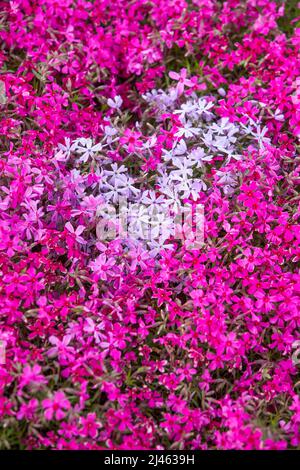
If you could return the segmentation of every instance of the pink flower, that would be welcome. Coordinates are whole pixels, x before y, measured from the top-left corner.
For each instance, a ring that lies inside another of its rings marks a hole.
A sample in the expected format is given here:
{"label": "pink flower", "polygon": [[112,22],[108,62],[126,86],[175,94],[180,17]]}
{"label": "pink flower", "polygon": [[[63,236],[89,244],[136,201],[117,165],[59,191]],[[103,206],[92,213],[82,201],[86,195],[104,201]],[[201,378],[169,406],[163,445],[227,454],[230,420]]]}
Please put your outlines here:
{"label": "pink flower", "polygon": [[92,270],[101,280],[106,281],[110,275],[111,277],[115,272],[113,268],[116,264],[116,260],[112,257],[108,258],[104,253],[100,255],[95,259],[95,261],[90,262],[90,266]]}
{"label": "pink flower", "polygon": [[47,420],[53,420],[51,419],[61,420],[65,417],[66,411],[70,410],[71,406],[70,402],[65,396],[64,392],[60,391],[56,391],[52,397],[53,398],[46,399],[42,401],[42,405],[44,409],[44,415]]}
{"label": "pink flower", "polygon": [[[0,0],[1,15],[0,82],[1,143],[0,174],[0,397],[1,441],[15,448],[73,450],[133,449],[289,449],[300,447],[299,351],[300,303],[300,171],[299,158],[300,116],[300,39],[299,18],[291,19],[282,2],[271,0],[211,0],[115,1],[112,5],[107,1]],[[189,244],[197,233],[201,225],[201,241]],[[194,221],[187,209],[200,212]],[[127,205],[119,208],[118,201],[127,197]],[[118,217],[112,217],[105,211],[110,208]]]}
{"label": "pink flower", "polygon": [[85,244],[86,242],[80,235],[85,229],[85,227],[80,225],[75,230],[70,222],[67,222],[65,226],[66,230],[72,235],[77,242],[81,244]]}
{"label": "pink flower", "polygon": [[72,340],[72,336],[70,335],[65,335],[62,340],[54,336],[50,336],[49,341],[53,346],[48,350],[47,355],[51,358],[58,356],[62,361],[68,361],[73,359],[75,351],[73,347],[69,346],[70,341]]}
{"label": "pink flower", "polygon": [[123,135],[120,139],[120,144],[124,145],[125,144],[126,145],[129,152],[133,152],[138,149],[142,145],[142,141],[140,139],[141,135],[139,132],[133,131],[130,129],[126,129]]}
{"label": "pink flower", "polygon": [[98,430],[101,426],[101,425],[97,420],[96,413],[88,413],[87,417],[85,418],[81,418],[81,423],[82,427],[81,432],[83,436],[90,437],[94,439],[96,438],[98,434]]}
{"label": "pink flower", "polygon": [[19,386],[21,389],[29,385],[39,386],[39,387],[47,383],[47,379],[41,374],[42,368],[38,365],[37,364],[33,366],[32,367],[28,365],[24,367]]}
{"label": "pink flower", "polygon": [[177,92],[179,96],[183,93],[185,86],[189,87],[193,87],[195,85],[191,80],[186,78],[187,76],[187,70],[183,67],[179,73],[173,71],[169,72],[169,77],[173,79],[174,80],[178,81],[178,83],[176,87]]}
{"label": "pink flower", "polygon": [[17,419],[20,420],[24,419],[28,421],[33,420],[35,416],[38,406],[39,403],[37,399],[32,399],[27,403],[23,403],[20,408],[17,414]]}
{"label": "pink flower", "polygon": [[253,207],[259,201],[262,199],[262,194],[258,189],[256,182],[252,182],[248,184],[243,184],[240,189],[241,190],[241,194],[239,196],[239,201],[243,202],[246,207]]}

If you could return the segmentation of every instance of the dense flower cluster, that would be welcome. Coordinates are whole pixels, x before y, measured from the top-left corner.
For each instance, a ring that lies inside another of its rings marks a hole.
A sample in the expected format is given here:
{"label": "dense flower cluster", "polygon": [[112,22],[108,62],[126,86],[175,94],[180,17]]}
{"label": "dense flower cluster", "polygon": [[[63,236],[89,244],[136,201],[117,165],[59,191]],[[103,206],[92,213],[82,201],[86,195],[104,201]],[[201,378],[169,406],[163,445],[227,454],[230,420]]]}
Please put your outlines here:
{"label": "dense flower cluster", "polygon": [[[280,449],[300,447],[299,369],[300,365],[300,156],[300,29],[295,18],[284,31],[284,2],[265,0],[159,0],[115,0],[113,7],[107,0],[0,0],[0,130],[1,134],[0,183],[0,444],[1,448],[50,449]],[[200,244],[191,244],[183,223],[181,238],[177,232],[178,211],[182,206],[201,211],[200,224],[204,232]],[[116,218],[106,208],[117,208],[120,200],[127,201]],[[120,230],[121,219],[127,222],[126,234]]]}

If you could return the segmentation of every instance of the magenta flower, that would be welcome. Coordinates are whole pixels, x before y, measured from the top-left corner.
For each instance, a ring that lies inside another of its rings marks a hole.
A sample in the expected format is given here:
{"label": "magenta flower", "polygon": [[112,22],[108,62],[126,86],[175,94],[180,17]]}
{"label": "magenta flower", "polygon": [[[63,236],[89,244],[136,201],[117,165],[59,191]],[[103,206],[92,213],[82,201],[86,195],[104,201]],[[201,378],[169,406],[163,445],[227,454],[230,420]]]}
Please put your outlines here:
{"label": "magenta flower", "polygon": [[82,428],[81,432],[83,436],[88,437],[90,437],[94,439],[97,437],[98,433],[98,429],[101,428],[101,424],[97,421],[96,413],[89,413],[86,418],[81,418],[81,422]]}
{"label": "magenta flower", "polygon": [[300,362],[300,156],[300,29],[297,8],[288,8],[293,2],[269,0],[193,0],[131,1],[41,0],[0,1],[1,18],[0,37],[0,301],[0,447],[59,450],[155,450],[258,449],[275,450],[300,448],[299,366]]}
{"label": "magenta flower", "polygon": [[78,226],[75,230],[70,222],[68,222],[65,226],[66,230],[73,236],[76,241],[76,242],[81,244],[85,244],[86,242],[81,236],[82,232],[86,229],[85,228],[84,226]]}
{"label": "magenta flower", "polygon": [[108,278],[108,276],[112,276],[115,272],[113,267],[117,264],[116,263],[115,259],[111,258],[107,258],[107,257],[104,253],[100,255],[94,261],[90,263],[90,266],[92,270],[101,280],[106,281]]}
{"label": "magenta flower", "polygon": [[123,135],[120,140],[120,144],[124,145],[125,144],[126,145],[129,152],[133,152],[137,150],[142,145],[142,141],[140,140],[141,136],[142,135],[138,132],[133,131],[129,129],[126,129]]}
{"label": "magenta flower", "polygon": [[40,387],[47,383],[47,379],[41,374],[42,368],[38,365],[37,364],[31,367],[30,365],[24,367],[23,371],[19,385],[20,389],[21,389],[29,385],[36,386]]}
{"label": "magenta flower", "polygon": [[24,419],[27,420],[33,420],[37,411],[37,410],[39,403],[37,399],[32,399],[27,403],[23,403],[20,408],[20,409],[17,414],[17,419],[20,420]]}
{"label": "magenta flower", "polygon": [[65,416],[67,411],[70,410],[71,406],[70,402],[65,396],[64,392],[60,391],[56,391],[51,398],[43,400],[42,404],[44,411],[44,415],[47,420],[53,420],[51,419],[62,420]]}

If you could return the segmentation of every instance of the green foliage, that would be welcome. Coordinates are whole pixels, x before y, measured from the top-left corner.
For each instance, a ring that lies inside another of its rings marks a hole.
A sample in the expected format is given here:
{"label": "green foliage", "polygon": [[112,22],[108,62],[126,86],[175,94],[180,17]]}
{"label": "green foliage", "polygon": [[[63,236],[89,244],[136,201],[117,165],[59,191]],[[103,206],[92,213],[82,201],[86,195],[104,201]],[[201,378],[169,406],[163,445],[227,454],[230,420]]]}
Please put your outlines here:
{"label": "green foliage", "polygon": [[295,28],[296,27],[300,27],[300,19],[298,22],[292,23],[292,21],[296,18],[300,16],[300,7],[299,9],[300,1],[298,0],[286,0],[283,2],[279,2],[284,4],[285,9],[284,16],[279,19],[278,21],[278,25],[281,31],[282,31],[288,35],[288,36],[292,34]]}

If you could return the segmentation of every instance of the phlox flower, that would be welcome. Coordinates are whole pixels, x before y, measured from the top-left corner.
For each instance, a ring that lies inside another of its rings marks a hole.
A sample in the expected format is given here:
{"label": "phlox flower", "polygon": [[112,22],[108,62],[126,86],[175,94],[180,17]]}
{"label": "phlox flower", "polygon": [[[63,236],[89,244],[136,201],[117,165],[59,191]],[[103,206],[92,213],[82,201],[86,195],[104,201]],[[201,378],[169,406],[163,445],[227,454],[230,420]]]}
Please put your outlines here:
{"label": "phlox flower", "polygon": [[85,230],[85,227],[83,226],[78,226],[75,230],[70,222],[67,222],[65,226],[66,229],[78,243],[82,244],[82,245],[86,243],[86,241],[81,237],[81,233]]}
{"label": "phlox flower", "polygon": [[17,419],[20,420],[27,420],[29,421],[34,419],[39,403],[37,399],[32,399],[27,402],[29,403],[23,403],[20,408],[20,409],[17,414]]}
{"label": "phlox flower", "polygon": [[93,143],[92,139],[88,138],[89,139],[81,138],[74,142],[73,148],[75,148],[75,151],[81,155],[80,159],[78,160],[81,162],[87,162],[89,158],[94,158],[102,149],[102,145],[101,143],[95,144]]}
{"label": "phlox flower", "polygon": [[81,434],[86,437],[86,436],[90,437],[94,439],[97,437],[98,433],[98,429],[102,427],[100,423],[97,420],[96,413],[88,413],[87,417],[86,418],[82,417],[81,420],[81,426],[82,426],[81,430]]}
{"label": "phlox flower", "polygon": [[1,12],[0,88],[1,130],[0,187],[0,289],[1,311],[0,336],[0,446],[10,448],[74,450],[199,449],[292,449],[300,446],[300,401],[298,395],[300,303],[300,205],[299,201],[300,71],[300,30],[295,11],[274,0],[244,1],[166,0],[155,2],[116,0],[110,9],[108,2],[0,0]]}
{"label": "phlox flower", "polygon": [[114,109],[120,109],[122,105],[123,101],[121,97],[118,95],[113,98],[114,99],[109,98],[107,101],[108,106]]}
{"label": "phlox flower", "polygon": [[179,73],[173,71],[169,72],[169,76],[174,80],[178,81],[178,83],[176,87],[176,90],[179,96],[184,92],[184,88],[187,87],[193,87],[195,84],[191,80],[187,78],[187,71],[184,67]]}
{"label": "phlox flower", "polygon": [[19,386],[21,390],[22,389],[27,386],[31,386],[40,387],[47,383],[47,379],[45,378],[43,374],[41,374],[42,369],[39,365],[35,364],[34,366],[25,366],[22,373],[20,382]]}
{"label": "phlox flower", "polygon": [[56,337],[54,336],[50,336],[49,341],[53,346],[48,350],[47,355],[51,358],[58,356],[62,361],[67,361],[73,358],[75,351],[73,347],[69,346],[69,342],[70,344],[72,337],[69,335],[65,335],[62,340],[60,340]]}
{"label": "phlox flower", "polygon": [[128,152],[134,152],[139,149],[142,145],[142,141],[140,139],[141,135],[139,132],[133,131],[129,129],[126,129],[123,135],[120,139],[120,143],[121,145],[125,145]]}
{"label": "phlox flower", "polygon": [[95,260],[90,263],[90,267],[95,274],[102,280],[105,281],[116,272],[113,267],[116,265],[116,260],[111,257],[109,258],[103,253],[98,256]]}
{"label": "phlox flower", "polygon": [[43,399],[42,404],[44,411],[44,415],[46,420],[62,420],[65,416],[67,411],[71,409],[71,405],[69,401],[66,397],[64,391],[56,391],[51,398]]}

